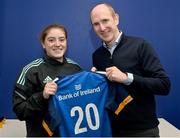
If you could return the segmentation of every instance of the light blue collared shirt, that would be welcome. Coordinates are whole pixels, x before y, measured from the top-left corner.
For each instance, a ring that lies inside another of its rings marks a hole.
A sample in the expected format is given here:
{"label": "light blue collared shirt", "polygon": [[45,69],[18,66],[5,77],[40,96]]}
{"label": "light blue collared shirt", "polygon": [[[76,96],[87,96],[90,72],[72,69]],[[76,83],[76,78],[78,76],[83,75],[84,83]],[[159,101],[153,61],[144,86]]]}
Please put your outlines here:
{"label": "light blue collared shirt", "polygon": [[103,42],[103,46],[111,53],[111,57],[112,56],[115,49],[119,43],[121,39],[122,33],[122,32],[121,30],[117,38],[114,43],[113,43],[111,47],[108,47],[105,42]]}

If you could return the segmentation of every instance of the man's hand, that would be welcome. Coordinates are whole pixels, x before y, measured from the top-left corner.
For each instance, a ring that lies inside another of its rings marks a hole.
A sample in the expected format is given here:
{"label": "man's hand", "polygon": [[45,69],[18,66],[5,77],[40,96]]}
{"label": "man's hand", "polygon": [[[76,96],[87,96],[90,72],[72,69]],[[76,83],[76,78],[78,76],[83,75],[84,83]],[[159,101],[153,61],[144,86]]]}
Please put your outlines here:
{"label": "man's hand", "polygon": [[128,79],[126,78],[128,78],[126,73],[124,73],[116,67],[114,66],[112,67],[106,68],[106,74],[107,78],[111,81],[119,82],[120,83],[124,83],[122,82]]}

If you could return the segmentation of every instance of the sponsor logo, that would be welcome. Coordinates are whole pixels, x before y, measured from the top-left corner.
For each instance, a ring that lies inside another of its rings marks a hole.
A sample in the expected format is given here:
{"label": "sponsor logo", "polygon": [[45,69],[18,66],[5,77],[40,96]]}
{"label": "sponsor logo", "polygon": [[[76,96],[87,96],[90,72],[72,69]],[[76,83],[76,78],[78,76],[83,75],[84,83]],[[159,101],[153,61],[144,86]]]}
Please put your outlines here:
{"label": "sponsor logo", "polygon": [[79,85],[75,85],[75,90],[78,90],[76,91],[81,90],[82,87],[81,84],[77,84]]}

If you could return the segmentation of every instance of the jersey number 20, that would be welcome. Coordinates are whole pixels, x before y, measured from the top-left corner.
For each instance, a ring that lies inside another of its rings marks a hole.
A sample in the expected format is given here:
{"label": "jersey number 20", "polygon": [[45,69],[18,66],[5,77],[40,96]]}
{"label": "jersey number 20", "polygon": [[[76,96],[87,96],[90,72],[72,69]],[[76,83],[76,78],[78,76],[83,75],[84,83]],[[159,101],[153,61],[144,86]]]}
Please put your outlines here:
{"label": "jersey number 20", "polygon": [[[86,121],[87,119],[87,124],[90,129],[92,130],[96,130],[98,129],[100,125],[99,116],[98,110],[95,104],[91,103],[90,103],[86,105],[85,110],[84,112],[80,106],[76,106],[72,108],[70,113],[72,118],[73,116],[74,118],[76,110],[78,113],[78,118],[75,125],[74,132],[75,134],[79,134],[82,133],[87,132],[87,127],[80,127],[82,122],[85,116]],[[95,122],[93,125],[92,120],[90,113],[90,112],[91,108],[94,114]]]}

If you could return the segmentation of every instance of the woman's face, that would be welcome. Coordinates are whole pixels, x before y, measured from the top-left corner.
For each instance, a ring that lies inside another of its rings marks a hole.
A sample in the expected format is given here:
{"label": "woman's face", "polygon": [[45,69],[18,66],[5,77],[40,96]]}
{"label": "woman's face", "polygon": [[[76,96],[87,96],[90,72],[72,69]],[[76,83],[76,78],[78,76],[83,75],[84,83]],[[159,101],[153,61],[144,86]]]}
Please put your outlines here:
{"label": "woman's face", "polygon": [[58,28],[51,28],[47,34],[47,36],[45,38],[44,43],[42,43],[42,45],[46,52],[49,57],[53,58],[58,61],[62,62],[63,61],[63,57],[66,51],[67,47],[67,40],[65,34],[65,33],[62,29]]}

